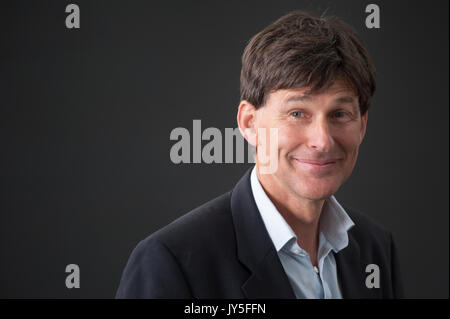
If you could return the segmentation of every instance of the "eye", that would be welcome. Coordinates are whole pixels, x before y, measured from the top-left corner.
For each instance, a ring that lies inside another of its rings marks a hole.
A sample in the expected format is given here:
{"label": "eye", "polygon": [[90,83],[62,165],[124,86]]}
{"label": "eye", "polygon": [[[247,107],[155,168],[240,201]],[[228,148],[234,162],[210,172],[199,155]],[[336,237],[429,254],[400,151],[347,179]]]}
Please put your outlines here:
{"label": "eye", "polygon": [[292,116],[296,118],[299,118],[304,117],[304,113],[299,111],[295,111],[291,113]]}
{"label": "eye", "polygon": [[348,116],[347,112],[339,111],[334,113],[335,118],[340,119],[342,119],[346,117],[347,116]]}

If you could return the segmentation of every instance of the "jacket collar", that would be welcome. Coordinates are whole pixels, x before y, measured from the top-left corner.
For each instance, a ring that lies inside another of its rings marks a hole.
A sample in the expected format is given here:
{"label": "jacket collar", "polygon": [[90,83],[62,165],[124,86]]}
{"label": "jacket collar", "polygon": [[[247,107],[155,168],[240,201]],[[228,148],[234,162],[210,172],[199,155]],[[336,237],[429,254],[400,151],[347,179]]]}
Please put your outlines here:
{"label": "jacket collar", "polygon": [[251,275],[241,288],[247,298],[281,298],[285,299],[296,298],[292,289],[287,276],[280,261],[276,250],[265,228],[252,194],[250,183],[250,175],[251,169],[249,169],[237,184],[233,190],[231,196],[231,205],[232,215],[236,233],[237,249],[238,258],[249,270]]}

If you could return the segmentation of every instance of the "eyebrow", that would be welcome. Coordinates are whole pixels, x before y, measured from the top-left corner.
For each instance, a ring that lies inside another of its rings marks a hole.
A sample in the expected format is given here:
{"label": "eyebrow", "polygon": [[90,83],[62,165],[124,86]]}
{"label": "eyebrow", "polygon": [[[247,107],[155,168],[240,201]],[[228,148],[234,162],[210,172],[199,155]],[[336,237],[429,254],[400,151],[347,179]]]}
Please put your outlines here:
{"label": "eyebrow", "polygon": [[[293,95],[286,99],[284,103],[297,102],[308,102],[312,100],[312,96],[304,94],[303,95],[297,94],[298,95]],[[334,104],[353,103],[355,107],[356,98],[352,96],[341,96],[333,101]]]}

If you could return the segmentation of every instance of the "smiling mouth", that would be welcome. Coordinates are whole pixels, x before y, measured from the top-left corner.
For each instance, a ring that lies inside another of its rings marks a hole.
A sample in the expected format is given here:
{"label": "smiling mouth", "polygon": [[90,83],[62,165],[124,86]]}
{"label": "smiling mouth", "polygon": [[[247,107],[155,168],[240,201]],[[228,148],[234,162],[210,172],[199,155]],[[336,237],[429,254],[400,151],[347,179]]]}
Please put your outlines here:
{"label": "smiling mouth", "polygon": [[339,160],[340,159],[332,159],[323,161],[307,160],[302,160],[295,158],[294,159],[295,161],[303,166],[313,170],[325,170],[334,167]]}
{"label": "smiling mouth", "polygon": [[303,160],[295,158],[293,158],[297,161],[301,163],[313,165],[320,166],[324,166],[329,164],[333,164],[337,162],[339,160],[337,159],[333,159],[321,161],[311,160]]}

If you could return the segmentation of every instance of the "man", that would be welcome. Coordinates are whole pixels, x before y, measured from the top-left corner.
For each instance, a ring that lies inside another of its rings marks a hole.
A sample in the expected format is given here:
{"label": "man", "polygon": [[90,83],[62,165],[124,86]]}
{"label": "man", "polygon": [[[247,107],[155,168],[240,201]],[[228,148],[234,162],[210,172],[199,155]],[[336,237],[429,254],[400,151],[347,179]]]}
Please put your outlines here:
{"label": "man", "polygon": [[[362,214],[341,206],[333,195],[351,174],[366,130],[370,100],[375,90],[374,68],[366,50],[354,30],[337,18],[318,18],[304,12],[294,12],[279,19],[252,38],[243,53],[241,77],[241,100],[237,116],[237,121],[241,132],[248,142],[256,147],[256,165],[243,176],[233,190],[193,210],[139,243],[133,252],[124,271],[117,294],[117,298],[399,298],[403,293],[395,247],[391,234],[375,224]],[[275,149],[268,164],[262,160],[269,149]],[[267,138],[269,129],[276,130],[276,139]],[[276,166],[273,171],[267,170],[267,164]]]}

